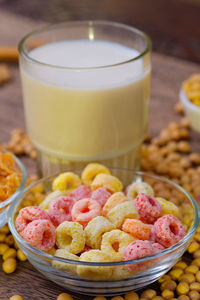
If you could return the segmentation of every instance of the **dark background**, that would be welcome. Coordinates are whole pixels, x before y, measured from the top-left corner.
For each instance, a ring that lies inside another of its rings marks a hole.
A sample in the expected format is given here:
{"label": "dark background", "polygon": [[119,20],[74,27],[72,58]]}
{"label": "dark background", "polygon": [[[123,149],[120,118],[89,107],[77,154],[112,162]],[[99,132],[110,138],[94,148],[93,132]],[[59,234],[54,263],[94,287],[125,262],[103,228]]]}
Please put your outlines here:
{"label": "dark background", "polygon": [[158,52],[196,62],[200,62],[200,0],[0,0],[0,8],[21,15],[30,17],[36,20],[41,20],[49,22],[58,22],[67,20],[88,19],[103,19],[117,21],[129,24],[135,26],[149,34],[153,41],[153,50]]}

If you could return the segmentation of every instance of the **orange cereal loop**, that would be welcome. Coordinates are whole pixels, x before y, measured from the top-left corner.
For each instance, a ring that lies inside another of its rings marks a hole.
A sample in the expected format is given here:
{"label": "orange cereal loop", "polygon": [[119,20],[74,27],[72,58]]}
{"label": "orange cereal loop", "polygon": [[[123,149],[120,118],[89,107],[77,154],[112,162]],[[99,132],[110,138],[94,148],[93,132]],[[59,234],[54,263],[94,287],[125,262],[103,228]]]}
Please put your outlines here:
{"label": "orange cereal loop", "polygon": [[103,165],[102,165],[98,163],[89,163],[84,169],[81,175],[82,182],[87,185],[90,186],[92,182],[97,175],[102,173],[105,174],[110,174],[110,172],[108,168]]}
{"label": "orange cereal loop", "polygon": [[115,193],[109,197],[109,198],[106,202],[103,208],[103,211],[102,212],[105,217],[109,211],[117,205],[122,203],[126,201],[128,201],[128,200],[124,194],[123,192],[117,192]]}
{"label": "orange cereal loop", "polygon": [[144,240],[148,240],[150,239],[151,231],[150,227],[139,220],[133,219],[126,219],[122,226],[122,230],[130,234],[134,237],[138,239]]}
{"label": "orange cereal loop", "polygon": [[122,191],[123,187],[122,183],[121,182],[117,177],[107,174],[98,174],[92,182],[91,186],[92,190],[95,190],[101,187],[107,189],[110,193],[114,193]]}
{"label": "orange cereal loop", "polygon": [[73,300],[72,296],[66,293],[61,293],[57,298],[57,300]]}

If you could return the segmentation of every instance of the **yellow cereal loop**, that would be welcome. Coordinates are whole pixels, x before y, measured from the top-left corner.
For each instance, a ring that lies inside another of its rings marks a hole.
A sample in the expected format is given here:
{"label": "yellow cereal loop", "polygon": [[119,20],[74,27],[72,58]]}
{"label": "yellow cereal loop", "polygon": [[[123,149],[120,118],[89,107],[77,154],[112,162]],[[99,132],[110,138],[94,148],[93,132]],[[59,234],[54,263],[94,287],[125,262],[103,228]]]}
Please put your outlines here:
{"label": "yellow cereal loop", "polygon": [[104,252],[109,253],[112,259],[112,261],[122,261],[123,259],[123,252],[124,250],[131,242],[135,240],[130,234],[129,236],[129,234],[117,229],[116,229],[109,232],[103,234],[102,239],[101,246],[101,250]]}
{"label": "yellow cereal loop", "polygon": [[115,192],[117,193],[112,194],[108,200],[106,202],[103,208],[102,212],[104,216],[106,216],[108,212],[109,211],[117,205],[122,203],[126,201],[128,201],[128,200],[124,194],[125,193],[119,192]]}
{"label": "yellow cereal loop", "polygon": [[[96,280],[106,280],[110,278],[112,273],[112,267],[108,266],[92,266],[78,265],[77,268],[77,272],[79,276],[89,279]],[[92,262],[110,262],[111,258],[109,254],[105,253],[100,250],[91,250],[86,252],[85,252],[81,255],[79,260],[81,261]]]}
{"label": "yellow cereal loop", "polygon": [[66,172],[57,176],[54,180],[52,185],[52,189],[53,191],[58,190],[63,191],[70,192],[74,189],[81,185],[81,181],[78,175],[72,172]]}
{"label": "yellow cereal loop", "polygon": [[173,203],[164,199],[165,198],[157,197],[156,196],[156,200],[161,204],[161,216],[168,214],[172,214],[173,215],[178,216],[179,212],[179,210],[177,206]]}
{"label": "yellow cereal loop", "polygon": [[144,182],[135,182],[131,184],[128,189],[127,196],[128,200],[132,200],[136,198],[139,193],[145,193],[151,196],[154,196],[154,192],[151,186],[148,184]]}
{"label": "yellow cereal loop", "polygon": [[55,190],[57,191],[52,192],[46,196],[44,200],[40,203],[39,207],[43,209],[48,210],[50,202],[56,198],[61,196],[65,193],[59,190]]}
{"label": "yellow cereal loop", "polygon": [[92,182],[91,186],[92,190],[96,190],[96,189],[101,187],[106,189],[110,192],[113,193],[122,191],[123,186],[120,180],[116,177],[111,175],[105,174],[98,174]]}
{"label": "yellow cereal loop", "polygon": [[110,210],[107,214],[107,218],[108,218],[110,222],[114,224],[116,228],[120,228],[126,218],[135,219],[139,218],[138,217],[137,211],[133,203],[133,201],[126,201],[116,206]]}
{"label": "yellow cereal loop", "polygon": [[56,228],[56,243],[58,247],[59,248],[64,249],[70,252],[70,253],[77,254],[81,252],[84,248],[85,244],[85,237],[82,225],[76,222],[70,222],[66,221],[62,223]]}
{"label": "yellow cereal loop", "polygon": [[113,224],[103,216],[97,216],[97,217],[91,220],[86,227],[84,231],[85,232],[86,244],[87,245],[92,248],[96,249],[100,249],[102,236],[104,233],[109,231],[115,228]]}
{"label": "yellow cereal loop", "polygon": [[[69,273],[76,275],[77,265],[68,263],[61,262],[54,260],[52,262],[52,266],[57,269],[60,270],[66,271],[71,272]],[[78,256],[71,253],[64,249],[57,249],[54,255],[55,256],[62,258],[65,258],[70,260],[74,260],[78,261],[79,259],[79,257]]]}
{"label": "yellow cereal loop", "polygon": [[98,163],[89,163],[84,169],[81,175],[82,182],[87,185],[90,186],[93,180],[96,176],[97,175],[101,173],[106,174],[110,174],[110,173],[109,169],[105,167],[105,166]]}

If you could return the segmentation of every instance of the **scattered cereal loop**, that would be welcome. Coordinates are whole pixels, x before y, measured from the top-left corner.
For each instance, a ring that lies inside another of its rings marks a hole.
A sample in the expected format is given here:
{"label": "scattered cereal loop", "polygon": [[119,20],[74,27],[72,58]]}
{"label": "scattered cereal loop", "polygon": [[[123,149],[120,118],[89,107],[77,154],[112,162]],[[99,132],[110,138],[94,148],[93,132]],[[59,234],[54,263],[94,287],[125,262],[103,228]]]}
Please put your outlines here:
{"label": "scattered cereal loop", "polygon": [[69,193],[80,185],[81,185],[81,181],[78,175],[72,172],[64,172],[66,173],[62,173],[55,178],[52,184],[52,190],[54,191],[56,190],[65,191]]}
{"label": "scattered cereal loop", "polygon": [[91,196],[91,191],[89,187],[85,185],[80,185],[79,187],[72,191],[69,195],[74,201],[78,201],[85,198],[90,198]]}
{"label": "scattered cereal loop", "polygon": [[127,192],[127,196],[128,200],[134,200],[137,196],[139,193],[143,193],[147,194],[151,196],[154,196],[154,192],[151,186],[148,184],[144,182],[135,182],[130,185],[129,186]]}
{"label": "scattered cereal loop", "polygon": [[149,240],[151,235],[151,230],[149,226],[150,225],[145,224],[139,220],[133,219],[126,219],[123,224],[122,229],[123,231],[128,233],[132,235],[134,238],[142,240]]}
{"label": "scattered cereal loop", "polygon": [[33,221],[27,225],[23,232],[23,236],[24,240],[32,246],[42,251],[47,252],[55,245],[56,235],[55,228],[52,223],[48,220],[35,220]]}
{"label": "scattered cereal loop", "polygon": [[65,221],[58,226],[56,230],[56,243],[58,247],[59,248],[64,249],[71,253],[76,254],[80,253],[84,248],[85,244],[85,237],[82,225],[76,222],[71,222]]}
{"label": "scattered cereal loop", "polygon": [[161,216],[168,214],[172,214],[173,215],[178,216],[179,212],[179,210],[177,206],[173,203],[164,199],[165,198],[157,197],[156,196],[156,200],[160,203],[161,207]]}
{"label": "scattered cereal loop", "polygon": [[56,198],[50,202],[49,207],[49,215],[54,225],[57,226],[63,222],[66,221],[72,221],[71,211],[74,204],[74,203],[73,199],[69,196],[61,196],[57,198]]}
{"label": "scattered cereal loop", "polygon": [[91,186],[92,190],[95,190],[101,187],[107,189],[110,193],[114,194],[113,193],[122,191],[123,187],[123,186],[120,180],[116,177],[111,175],[105,174],[98,174],[92,182]]}
{"label": "scattered cereal loop", "polygon": [[103,208],[103,211],[102,212],[104,216],[106,216],[110,210],[119,204],[123,203],[124,202],[128,201],[127,197],[125,196],[123,192],[117,192],[113,194],[112,194],[105,204]]}
{"label": "scattered cereal loop", "polygon": [[85,227],[88,223],[90,221],[94,218],[100,215],[101,215],[101,208],[100,204],[96,201],[91,199],[92,198],[86,198],[81,200],[80,200],[74,204],[74,205],[71,212],[73,221],[75,221],[79,223]]}
{"label": "scattered cereal loop", "polygon": [[111,231],[110,232],[104,233],[102,237],[101,248],[102,251],[110,254],[111,256],[111,261],[122,261],[123,257],[123,252],[126,247],[133,241],[136,240],[130,235],[129,234],[117,229]]}
{"label": "scattered cereal loop", "polygon": [[126,201],[120,204],[119,204],[113,208],[107,213],[107,217],[110,222],[114,224],[116,228],[121,228],[122,225],[125,219],[130,218],[136,219],[138,218],[138,214],[136,209],[132,201]]}
{"label": "scattered cereal loop", "polygon": [[85,233],[86,240],[86,244],[90,247],[96,249],[100,249],[101,245],[101,243],[102,235],[106,232],[110,231],[115,228],[114,226],[109,220],[102,216],[98,216],[90,221],[87,225],[84,231]]}
{"label": "scattered cereal loop", "polygon": [[101,173],[106,174],[110,174],[110,172],[108,168],[107,168],[103,165],[96,163],[91,163],[86,166],[81,175],[82,182],[87,185],[90,186],[92,182],[97,175]]}
{"label": "scattered cereal loop", "polygon": [[93,199],[97,201],[101,206],[102,207],[103,207],[111,195],[112,194],[105,189],[106,188],[100,188],[102,187],[99,188],[92,192],[91,199]]}

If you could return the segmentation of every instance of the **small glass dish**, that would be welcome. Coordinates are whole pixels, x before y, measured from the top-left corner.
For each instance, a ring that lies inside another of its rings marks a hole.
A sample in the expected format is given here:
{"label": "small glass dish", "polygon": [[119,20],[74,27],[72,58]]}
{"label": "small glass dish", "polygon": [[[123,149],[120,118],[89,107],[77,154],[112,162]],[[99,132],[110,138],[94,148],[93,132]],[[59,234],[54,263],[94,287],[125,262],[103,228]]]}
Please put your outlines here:
{"label": "small glass dish", "polygon": [[[9,214],[8,221],[10,229],[15,239],[19,246],[25,254],[32,265],[45,276],[49,279],[61,286],[76,293],[95,296],[98,295],[111,296],[142,288],[157,280],[171,268],[183,254],[189,244],[192,237],[196,230],[199,223],[199,216],[198,207],[195,201],[184,189],[168,179],[130,170],[120,169],[110,169],[112,174],[120,179],[123,183],[125,187],[134,181],[144,181],[149,183],[155,189],[155,196],[162,196],[162,192],[169,195],[167,200],[172,201],[178,205],[180,209],[180,218],[187,228],[187,233],[185,237],[176,244],[171,247],[151,256],[131,261],[111,262],[104,263],[76,261],[58,257],[42,252],[26,243],[18,233],[15,226],[15,221],[16,215],[20,207],[23,207],[23,203],[31,194],[31,192],[38,183],[43,185],[45,192],[49,192],[51,189],[52,182],[56,176],[51,176],[40,180],[27,188],[19,194],[17,198],[13,203],[9,210]],[[87,271],[85,277],[78,275],[77,271],[86,267]],[[126,266],[132,266],[131,272]],[[80,170],[75,173],[80,174]],[[97,273],[99,278],[97,280]]]}
{"label": "small glass dish", "polygon": [[184,110],[188,118],[193,129],[194,129],[199,132],[200,132],[200,107],[199,107],[193,103],[188,99],[186,94],[183,89],[181,89],[179,94],[179,98],[184,108]]}
{"label": "small glass dish", "polygon": [[10,205],[20,192],[25,187],[26,181],[26,171],[24,166],[22,163],[16,156],[12,154],[19,170],[22,176],[21,181],[21,183],[17,190],[7,199],[4,201],[0,202],[0,228],[4,226],[7,222],[7,216]]}

